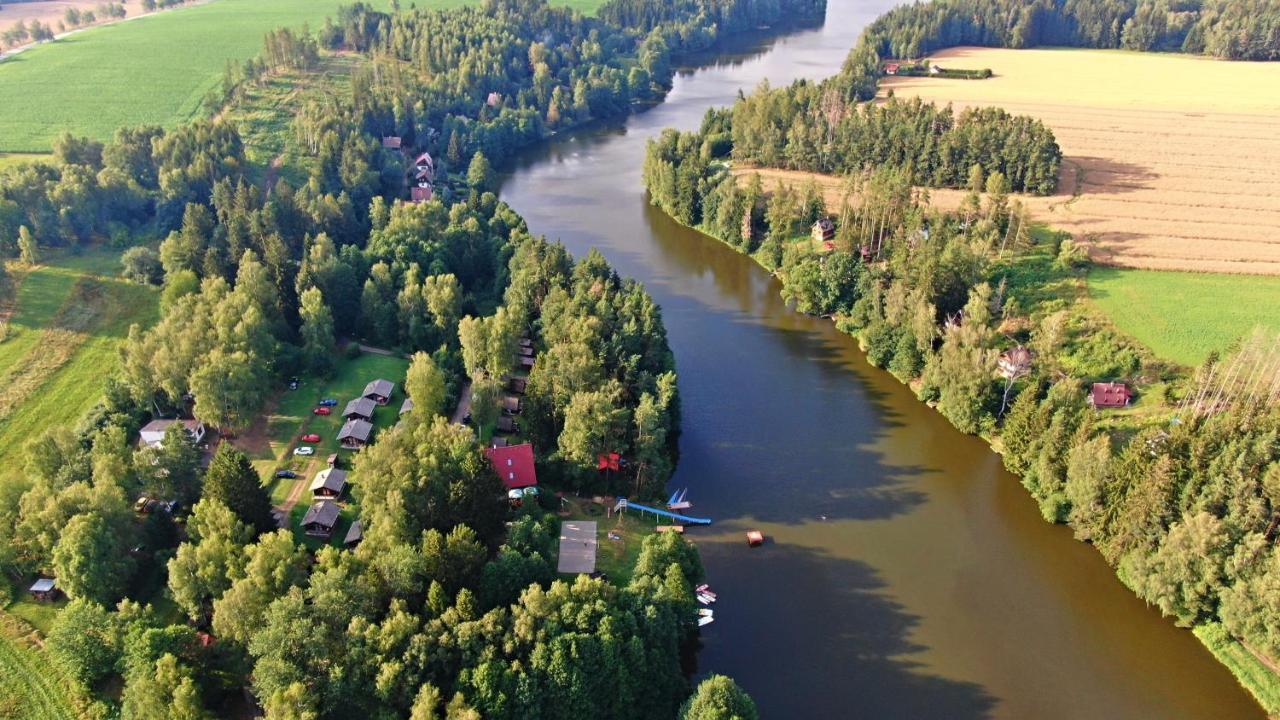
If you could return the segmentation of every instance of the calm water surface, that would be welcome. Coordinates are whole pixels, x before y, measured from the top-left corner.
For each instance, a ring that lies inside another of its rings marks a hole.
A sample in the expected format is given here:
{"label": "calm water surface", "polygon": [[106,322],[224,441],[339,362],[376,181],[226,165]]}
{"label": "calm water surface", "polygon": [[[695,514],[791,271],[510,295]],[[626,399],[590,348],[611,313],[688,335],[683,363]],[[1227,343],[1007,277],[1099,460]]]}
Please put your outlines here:
{"label": "calm water surface", "polygon": [[[832,0],[822,29],[754,42],[680,75],[665,103],[615,126],[578,132],[528,154],[505,180],[501,195],[525,216],[534,232],[562,239],[575,255],[597,246],[621,272],[641,279],[661,305],[678,364],[684,412],[681,460],[672,487],[688,487],[697,514],[715,517],[714,526],[693,531],[719,599],[715,623],[705,629],[699,670],[731,674],[753,695],[767,718],[1259,718],[1264,714],[1188,632],[1176,629],[1129,593],[1091,547],[1073,541],[1068,530],[1043,523],[1027,494],[981,441],[958,433],[890,376],[867,365],[855,342],[827,322],[794,314],[779,300],[777,283],[744,256],[674,223],[646,204],[639,179],[645,141],[667,126],[695,129],[707,107],[725,105],[766,77],[775,84],[833,75],[861,28],[889,4]],[[763,529],[771,541],[761,549],[748,550],[743,538],[747,528]]]}

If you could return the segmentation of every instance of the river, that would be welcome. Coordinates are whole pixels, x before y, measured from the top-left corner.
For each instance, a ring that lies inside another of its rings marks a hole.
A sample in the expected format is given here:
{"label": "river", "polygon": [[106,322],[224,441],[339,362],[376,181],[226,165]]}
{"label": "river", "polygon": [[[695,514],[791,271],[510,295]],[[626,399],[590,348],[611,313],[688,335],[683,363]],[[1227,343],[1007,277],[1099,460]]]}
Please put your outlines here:
{"label": "river", "polygon": [[[533,232],[560,239],[578,256],[597,246],[620,272],[640,279],[662,307],[679,372],[684,414],[680,464],[670,487],[687,487],[697,515],[714,517],[714,526],[689,532],[700,548],[710,582],[719,595],[715,623],[704,629],[698,673],[729,673],[752,694],[765,718],[1259,718],[1264,713],[1188,631],[1176,628],[1129,592],[1091,547],[1074,541],[1068,528],[1045,524],[1029,496],[982,440],[960,434],[889,375],[868,365],[854,340],[822,320],[795,314],[779,299],[777,282],[743,255],[679,225],[648,205],[639,180],[645,141],[667,127],[695,129],[707,107],[727,105],[766,77],[776,85],[834,74],[863,26],[891,4],[831,0],[824,26],[774,39],[755,38],[679,74],[665,102],[616,124],[578,131],[526,153],[503,179],[502,197],[526,218]],[[761,529],[770,541],[762,548],[747,548],[745,530]]]}

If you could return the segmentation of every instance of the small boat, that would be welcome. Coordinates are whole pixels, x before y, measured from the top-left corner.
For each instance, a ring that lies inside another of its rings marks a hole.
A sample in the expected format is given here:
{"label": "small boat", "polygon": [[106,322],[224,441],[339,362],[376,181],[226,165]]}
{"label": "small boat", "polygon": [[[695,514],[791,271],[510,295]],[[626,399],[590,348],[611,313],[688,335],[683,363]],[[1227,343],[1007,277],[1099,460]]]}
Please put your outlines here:
{"label": "small boat", "polygon": [[714,617],[700,617],[697,622],[699,627],[705,626],[714,622]]}
{"label": "small boat", "polygon": [[700,593],[696,596],[699,602],[705,605],[709,605],[716,602],[716,598],[705,594],[706,593]]}
{"label": "small boat", "polygon": [[681,502],[672,503],[668,505],[668,509],[674,511],[691,509],[692,503],[685,501],[679,501]]}
{"label": "small boat", "polygon": [[704,583],[699,585],[695,588],[695,592],[703,592],[709,590],[709,585]]}
{"label": "small boat", "polygon": [[717,594],[709,590],[698,591],[698,594],[706,596],[713,600],[713,601],[717,599]]}
{"label": "small boat", "polygon": [[704,617],[713,617],[714,611],[707,608],[700,608],[697,612],[699,616]]}

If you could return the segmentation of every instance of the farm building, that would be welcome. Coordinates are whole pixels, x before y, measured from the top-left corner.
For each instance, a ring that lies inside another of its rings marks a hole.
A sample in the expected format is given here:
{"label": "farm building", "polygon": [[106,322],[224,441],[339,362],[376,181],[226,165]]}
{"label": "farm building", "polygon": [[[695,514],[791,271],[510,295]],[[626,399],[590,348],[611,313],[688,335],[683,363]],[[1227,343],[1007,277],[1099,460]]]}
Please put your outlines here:
{"label": "farm building", "polygon": [[345,471],[334,468],[327,468],[317,473],[309,487],[315,500],[337,498],[343,493],[347,484]]}
{"label": "farm building", "polygon": [[31,595],[38,600],[48,601],[56,599],[59,593],[56,587],[56,583],[55,579],[49,578],[38,578],[29,589]]}
{"label": "farm building", "polygon": [[303,531],[308,535],[327,539],[331,536],[340,516],[340,507],[335,503],[328,500],[322,500],[312,504],[308,509],[302,520]]}
{"label": "farm building", "polygon": [[348,402],[342,414],[343,419],[357,418],[368,421],[372,420],[377,404],[374,400],[368,397],[360,397],[352,400]]}
{"label": "farm building", "polygon": [[361,520],[353,521],[346,534],[343,541],[344,548],[354,548],[362,542],[363,536],[363,529]]}
{"label": "farm building", "polygon": [[1095,408],[1116,408],[1129,406],[1132,396],[1130,390],[1125,383],[1113,382],[1107,383],[1096,383],[1092,385],[1088,402]]}
{"label": "farm building", "polygon": [[815,241],[820,242],[824,242],[831,241],[835,235],[835,226],[831,219],[827,217],[822,217],[813,224],[812,229],[812,235]]}
{"label": "farm building", "polygon": [[997,363],[999,375],[1007,379],[1017,378],[1027,374],[1030,369],[1032,361],[1032,352],[1025,347],[1019,346],[1002,352],[999,357]]}
{"label": "farm building", "polygon": [[400,150],[402,147],[402,139],[398,136],[385,136],[381,138],[382,147],[386,149],[395,150]]}
{"label": "farm building", "polygon": [[159,448],[162,444],[165,434],[169,427],[175,424],[182,424],[193,444],[202,442],[206,433],[206,426],[196,419],[156,419],[146,424],[140,431],[141,445],[148,447]]}
{"label": "farm building", "polygon": [[534,456],[531,444],[524,443],[519,445],[500,447],[486,448],[484,452],[508,489],[522,488],[537,485]]}
{"label": "farm building", "polygon": [[394,390],[394,383],[384,379],[376,379],[367,384],[362,395],[362,397],[372,400],[379,405],[385,405],[389,402]]}
{"label": "farm building", "polygon": [[373,426],[370,422],[354,418],[349,420],[344,424],[337,437],[340,446],[346,449],[353,450],[361,449],[369,444],[373,431]]}

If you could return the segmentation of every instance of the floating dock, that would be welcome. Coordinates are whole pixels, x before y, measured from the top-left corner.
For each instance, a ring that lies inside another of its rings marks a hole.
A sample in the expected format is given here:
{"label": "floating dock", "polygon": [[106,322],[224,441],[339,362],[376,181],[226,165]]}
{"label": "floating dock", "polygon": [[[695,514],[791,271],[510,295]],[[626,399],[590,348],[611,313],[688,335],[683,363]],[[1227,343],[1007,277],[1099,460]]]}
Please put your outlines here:
{"label": "floating dock", "polygon": [[628,501],[626,498],[620,498],[615,507],[615,511],[619,511],[631,508],[644,512],[652,513],[659,517],[669,518],[686,525],[708,525],[712,523],[712,519],[693,517]]}

